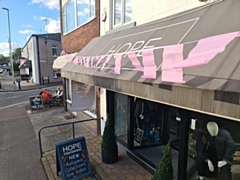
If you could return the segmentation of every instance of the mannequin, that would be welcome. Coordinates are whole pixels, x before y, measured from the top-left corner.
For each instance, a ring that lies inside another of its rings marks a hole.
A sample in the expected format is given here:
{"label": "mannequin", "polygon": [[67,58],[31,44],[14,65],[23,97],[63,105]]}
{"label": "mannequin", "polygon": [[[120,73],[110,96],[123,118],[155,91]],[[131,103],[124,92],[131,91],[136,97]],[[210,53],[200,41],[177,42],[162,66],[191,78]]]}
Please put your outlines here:
{"label": "mannequin", "polygon": [[[231,168],[231,164],[235,150],[235,145],[233,140],[230,134],[227,130],[221,129],[216,122],[211,121],[207,123],[207,128],[208,136],[205,134],[200,135],[199,140],[198,138],[196,149],[197,147],[198,159],[198,170],[199,178],[200,180],[204,180],[206,175],[207,176],[220,176],[220,178],[226,180],[230,180],[232,179]],[[220,170],[220,174],[218,174],[218,169]]]}
{"label": "mannequin", "polygon": [[217,136],[218,132],[219,132],[219,128],[217,124],[218,123],[212,122],[208,122],[207,125],[207,129],[211,136]]}

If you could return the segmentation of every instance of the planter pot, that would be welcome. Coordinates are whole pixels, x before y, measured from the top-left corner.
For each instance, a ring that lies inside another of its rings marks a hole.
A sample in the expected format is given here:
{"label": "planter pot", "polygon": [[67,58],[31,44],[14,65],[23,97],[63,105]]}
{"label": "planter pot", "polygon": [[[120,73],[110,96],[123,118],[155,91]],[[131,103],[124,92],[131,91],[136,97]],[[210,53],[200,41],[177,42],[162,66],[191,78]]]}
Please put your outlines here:
{"label": "planter pot", "polygon": [[108,164],[112,164],[118,161],[118,148],[116,145],[116,148],[112,149],[103,149],[101,150],[102,156],[102,162]]}

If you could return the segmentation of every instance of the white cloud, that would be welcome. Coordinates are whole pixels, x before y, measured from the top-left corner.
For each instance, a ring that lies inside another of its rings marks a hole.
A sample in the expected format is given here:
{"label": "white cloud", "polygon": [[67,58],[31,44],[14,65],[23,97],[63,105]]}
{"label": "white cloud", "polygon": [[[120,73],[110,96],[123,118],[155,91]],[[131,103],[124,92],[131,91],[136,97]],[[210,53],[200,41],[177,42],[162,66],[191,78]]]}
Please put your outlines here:
{"label": "white cloud", "polygon": [[90,2],[87,0],[77,0],[77,4],[88,4]]}
{"label": "white cloud", "polygon": [[84,11],[85,13],[89,13],[89,9],[88,8],[84,8]]}
{"label": "white cloud", "polygon": [[78,12],[78,16],[83,16],[85,14],[82,12]]}
{"label": "white cloud", "polygon": [[31,4],[39,4],[44,6],[50,9],[59,9],[59,0],[31,0]]}
{"label": "white cloud", "polygon": [[34,34],[35,32],[36,31],[25,29],[27,30],[19,30],[19,33],[22,34]]}
{"label": "white cloud", "polygon": [[50,33],[59,33],[60,31],[60,20],[58,19],[59,20],[54,20],[50,18],[48,20],[47,28],[47,32]]}
{"label": "white cloud", "polygon": [[26,27],[30,28],[34,26],[31,25],[26,25]]}
{"label": "white cloud", "polygon": [[21,26],[29,28],[32,28],[34,26],[27,24],[22,24]]}
{"label": "white cloud", "polygon": [[[8,55],[9,57],[9,43],[0,43],[0,54],[2,54],[7,57]],[[13,52],[16,48],[20,48],[22,46],[18,45],[20,44],[12,43],[12,50]]]}
{"label": "white cloud", "polygon": [[3,54],[5,56],[9,56],[9,43],[0,43],[0,54]]}
{"label": "white cloud", "polygon": [[60,19],[55,20],[51,18],[49,18],[42,16],[33,16],[33,18],[38,20],[41,21],[46,21],[45,30],[46,31],[49,33],[59,33],[60,31]]}

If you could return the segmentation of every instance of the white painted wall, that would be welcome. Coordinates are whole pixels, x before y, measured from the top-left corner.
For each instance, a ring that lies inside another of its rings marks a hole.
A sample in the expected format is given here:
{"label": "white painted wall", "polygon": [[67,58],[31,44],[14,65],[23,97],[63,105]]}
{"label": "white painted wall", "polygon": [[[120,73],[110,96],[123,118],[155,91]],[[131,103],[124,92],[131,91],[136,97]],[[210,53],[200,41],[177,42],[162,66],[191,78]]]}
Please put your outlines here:
{"label": "white painted wall", "polygon": [[[198,0],[145,0],[133,0],[133,12],[132,16],[133,18],[132,22],[136,22],[137,25],[139,25],[167,17],[188,10],[199,7],[218,1],[223,1],[221,0],[209,0],[206,2],[201,2]],[[105,1],[100,1],[100,8],[101,6],[100,13],[101,16],[104,11],[105,8],[107,12],[107,18],[106,22],[102,22],[102,18],[99,19],[101,19],[100,28],[100,34],[101,36],[105,34],[105,32],[110,30],[111,26],[112,16],[113,18],[112,12],[113,6],[112,1],[108,0],[103,0]]]}
{"label": "white painted wall", "polygon": [[31,38],[28,42],[26,46],[24,47],[22,52],[21,55],[23,57],[32,61],[32,75],[33,81],[35,84],[39,84],[39,72],[38,63],[37,52],[37,48],[36,37],[34,36],[35,37],[31,37]]}
{"label": "white painted wall", "polygon": [[39,67],[38,67],[39,65],[37,53],[37,39],[34,35],[34,37],[32,37],[31,42],[32,40],[31,54],[30,54],[32,61],[32,67],[33,75],[32,73],[33,82],[36,84],[40,84],[39,79]]}
{"label": "white painted wall", "polygon": [[101,104],[100,107],[101,105],[100,113],[100,117],[103,117],[104,121],[102,119],[101,122],[101,135],[103,135],[103,131],[104,131],[105,124],[107,117],[106,97],[106,89],[102,88],[100,88],[100,100]]}

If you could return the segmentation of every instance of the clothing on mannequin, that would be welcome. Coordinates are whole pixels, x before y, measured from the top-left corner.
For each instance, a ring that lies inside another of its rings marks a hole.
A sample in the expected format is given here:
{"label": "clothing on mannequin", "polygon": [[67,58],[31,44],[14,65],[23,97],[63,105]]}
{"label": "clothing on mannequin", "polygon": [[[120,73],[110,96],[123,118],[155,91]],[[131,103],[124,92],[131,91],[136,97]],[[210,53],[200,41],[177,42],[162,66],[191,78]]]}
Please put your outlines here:
{"label": "clothing on mannequin", "polygon": [[149,109],[148,105],[146,101],[142,99],[136,99],[135,109],[134,113],[135,121],[135,125],[134,132],[136,132],[138,127],[140,129],[144,132],[143,138],[148,138],[149,133],[150,131],[150,127],[147,123],[149,119]]}
{"label": "clothing on mannequin", "polygon": [[[235,152],[235,145],[233,140],[230,134],[227,130],[220,128],[218,126],[216,122],[211,121],[207,123],[207,130],[208,134],[200,134],[199,139],[198,137],[196,148],[198,156],[198,173],[200,177],[200,179],[204,179],[206,175],[207,176],[220,176],[221,178],[222,179],[227,180],[231,180],[232,179],[231,168],[231,164],[233,160],[233,156]],[[218,174],[218,169],[220,169],[220,174]]]}
{"label": "clothing on mannequin", "polygon": [[145,108],[144,102],[143,100],[137,99],[136,102],[135,110],[134,115],[136,122],[136,128],[141,128],[141,123],[140,125],[139,118],[140,120],[144,119],[144,106]]}

